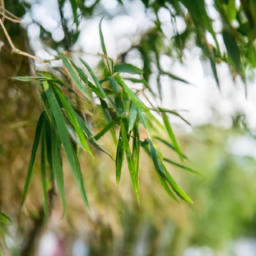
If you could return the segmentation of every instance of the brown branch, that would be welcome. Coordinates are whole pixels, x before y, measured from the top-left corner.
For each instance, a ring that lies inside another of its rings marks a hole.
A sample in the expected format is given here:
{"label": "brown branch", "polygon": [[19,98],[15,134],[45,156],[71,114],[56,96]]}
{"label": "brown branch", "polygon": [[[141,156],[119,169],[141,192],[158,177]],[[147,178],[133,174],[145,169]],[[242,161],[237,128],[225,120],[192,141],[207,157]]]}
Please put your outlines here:
{"label": "brown branch", "polygon": [[11,47],[13,52],[17,54],[25,56],[33,59],[38,61],[42,63],[44,63],[44,61],[40,58],[27,53],[20,50],[15,47],[5,27],[3,23],[2,19],[0,19],[0,26],[1,26],[8,41]]}

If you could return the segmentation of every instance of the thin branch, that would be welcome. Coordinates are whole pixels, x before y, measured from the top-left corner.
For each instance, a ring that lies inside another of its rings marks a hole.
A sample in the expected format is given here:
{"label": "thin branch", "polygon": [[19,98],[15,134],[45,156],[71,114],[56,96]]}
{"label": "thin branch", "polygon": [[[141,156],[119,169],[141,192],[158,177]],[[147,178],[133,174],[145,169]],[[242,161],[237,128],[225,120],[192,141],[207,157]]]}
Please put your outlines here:
{"label": "thin branch", "polygon": [[2,13],[3,17],[2,20],[4,23],[5,13],[5,5],[4,0],[1,0],[1,9],[3,9],[3,15]]}
{"label": "thin branch", "polygon": [[44,62],[41,58],[31,55],[16,48],[13,43],[3,23],[1,19],[0,20],[0,24],[9,43],[11,47],[13,52],[17,54],[25,56],[33,59],[38,61],[42,63],[44,63]]}
{"label": "thin branch", "polygon": [[6,15],[5,14],[4,10],[0,10],[0,15],[2,15],[2,18],[1,18],[4,23],[4,20],[5,18],[13,22],[14,23],[21,23],[20,19],[16,19],[15,17],[15,19],[10,17]]}
{"label": "thin branch", "polygon": [[[11,12],[7,10],[2,6],[0,6],[0,8],[3,12],[2,16],[3,15],[7,16],[5,15],[8,14],[10,16],[14,19],[20,22],[21,22],[21,19],[15,15],[11,13]],[[4,0],[0,0],[2,1]]]}

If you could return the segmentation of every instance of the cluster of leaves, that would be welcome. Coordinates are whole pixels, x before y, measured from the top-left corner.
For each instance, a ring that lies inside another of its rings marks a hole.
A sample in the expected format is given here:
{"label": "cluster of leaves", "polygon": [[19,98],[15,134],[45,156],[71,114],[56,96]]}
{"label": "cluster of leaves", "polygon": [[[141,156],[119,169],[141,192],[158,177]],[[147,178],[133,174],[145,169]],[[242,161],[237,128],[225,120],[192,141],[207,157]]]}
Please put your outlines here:
{"label": "cluster of leaves", "polygon": [[[86,151],[92,156],[89,144],[106,153],[97,142],[106,132],[110,131],[117,146],[115,159],[116,165],[116,182],[120,181],[124,157],[126,157],[132,184],[139,202],[139,167],[140,147],[144,148],[151,157],[161,183],[169,195],[176,200],[176,195],[187,202],[192,203],[192,201],[184,191],[179,187],[165,167],[163,160],[191,172],[196,172],[191,169],[162,156],[156,149],[151,138],[151,131],[159,129],[166,129],[172,144],[159,137],[154,138],[164,143],[177,153],[181,160],[186,159],[179,147],[168,118],[167,112],[182,118],[177,112],[156,107],[155,111],[162,115],[164,126],[158,120],[147,106],[141,100],[137,94],[140,90],[135,93],[125,84],[125,79],[145,84],[143,90],[150,89],[143,76],[143,71],[131,64],[121,63],[114,64],[113,60],[108,57],[101,28],[101,21],[99,27],[102,48],[106,65],[106,77],[99,81],[90,67],[84,60],[80,59],[81,62],[88,71],[93,81],[91,82],[86,73],[63,54],[59,54],[72,81],[77,87],[83,98],[94,105],[93,93],[100,101],[103,114],[107,122],[106,126],[94,136],[83,118],[83,114],[74,108],[62,88],[66,88],[78,97],[77,93],[63,81],[52,74],[44,72],[39,72],[40,76],[36,77],[14,77],[13,79],[24,81],[38,81],[42,92],[41,99],[44,109],[38,121],[23,195],[21,205],[23,205],[27,194],[37,150],[41,141],[41,164],[42,184],[45,202],[44,207],[47,216],[48,210],[48,176],[51,177],[52,188],[56,182],[62,200],[64,211],[66,206],[62,162],[61,146],[63,146],[75,180],[83,200],[85,204],[89,207],[86,194],[78,155],[79,149]],[[143,142],[140,138],[140,123],[144,126],[149,135]],[[136,75],[141,78],[122,78],[119,73],[126,73]],[[47,161],[49,166],[50,175],[47,174]],[[119,130],[118,140],[115,131]],[[132,141],[132,148],[130,148],[130,141]]]}

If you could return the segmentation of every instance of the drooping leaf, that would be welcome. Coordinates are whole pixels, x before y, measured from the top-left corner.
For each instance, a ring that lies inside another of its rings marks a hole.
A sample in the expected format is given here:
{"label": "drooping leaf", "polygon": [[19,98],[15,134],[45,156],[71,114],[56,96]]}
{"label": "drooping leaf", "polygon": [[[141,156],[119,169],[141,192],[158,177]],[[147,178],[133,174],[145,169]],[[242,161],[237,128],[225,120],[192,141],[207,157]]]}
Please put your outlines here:
{"label": "drooping leaf", "polygon": [[165,126],[168,134],[174,146],[175,147],[178,154],[181,160],[182,162],[183,160],[183,155],[178,144],[176,139],[175,134],[174,134],[171,126],[167,115],[163,112],[162,115]]}
{"label": "drooping leaf", "polygon": [[137,197],[138,202],[139,200],[139,194],[138,179],[135,170],[132,154],[129,146],[129,142],[128,142],[126,126],[124,121],[122,121],[121,125],[121,129],[123,144],[124,150],[125,150],[128,167],[130,174],[133,186],[134,189]]}
{"label": "drooping leaf", "polygon": [[177,184],[167,170],[163,163],[161,163],[163,169],[168,179],[168,181],[172,188],[179,197],[184,200],[191,204],[193,204],[193,202],[189,197]]}
{"label": "drooping leaf", "polygon": [[129,132],[133,129],[137,116],[137,108],[135,104],[133,102],[131,105],[129,116],[129,121],[128,132]]}
{"label": "drooping leaf", "polygon": [[57,86],[53,85],[52,84],[55,93],[57,97],[61,103],[66,112],[68,119],[73,126],[80,141],[84,150],[88,152],[88,153],[92,155],[92,153],[89,147],[85,137],[83,131],[79,125],[77,120],[74,115],[75,110],[73,108],[66,98],[65,97],[62,92]]}
{"label": "drooping leaf", "polygon": [[77,29],[78,28],[78,24],[77,9],[77,5],[76,0],[70,0],[71,5],[73,14],[74,21],[76,25]]}
{"label": "drooping leaf", "polygon": [[140,145],[139,128],[139,122],[137,121],[134,126],[133,129],[133,147],[132,151],[133,159],[135,170],[136,175],[138,181],[139,168],[140,150]]}
{"label": "drooping leaf", "polygon": [[79,171],[77,168],[77,165],[75,157],[74,157],[72,145],[69,136],[67,128],[65,122],[64,117],[58,104],[57,100],[53,91],[51,87],[49,87],[49,88],[46,92],[46,96],[47,96],[50,107],[55,120],[60,137],[62,143],[68,159],[75,181],[78,187],[80,193],[85,204],[87,204],[87,198],[86,198],[83,179],[80,178]]}
{"label": "drooping leaf", "polygon": [[62,201],[63,209],[63,214],[65,213],[66,209],[65,190],[64,185],[63,170],[62,165],[61,146],[61,141],[59,135],[55,130],[53,126],[52,128],[52,132],[51,137],[52,141],[51,145],[52,147],[51,152],[52,150],[52,163],[53,167],[54,175],[60,196]]}
{"label": "drooping leaf", "polygon": [[1,223],[6,224],[11,224],[12,222],[12,221],[4,212],[0,211],[0,225]]}
{"label": "drooping leaf", "polygon": [[191,126],[191,124],[177,112],[175,111],[162,108],[159,107],[157,108],[160,112],[165,113],[169,113],[178,117],[188,124],[189,125]]}
{"label": "drooping leaf", "polygon": [[142,75],[143,73],[143,71],[137,67],[131,64],[125,63],[119,63],[114,66],[114,73],[121,72],[127,73],[134,74]]}
{"label": "drooping leaf", "polygon": [[64,65],[66,68],[72,79],[77,86],[78,88],[85,97],[89,100],[91,100],[91,99],[88,93],[85,89],[85,87],[84,87],[79,79],[79,78],[76,73],[72,66],[68,60],[65,56],[65,55],[61,53],[60,55]]}
{"label": "drooping leaf", "polygon": [[28,168],[27,173],[25,184],[21,201],[21,208],[24,203],[27,194],[30,181],[32,174],[33,167],[40,139],[41,135],[42,128],[45,120],[45,117],[46,113],[44,112],[42,112],[39,118],[37,125],[32,148],[30,160]]}
{"label": "drooping leaf", "polygon": [[119,85],[121,85],[121,86],[127,94],[139,109],[143,111],[147,111],[148,109],[144,104],[131,90],[123,81],[120,77],[117,77],[116,79]]}
{"label": "drooping leaf", "polygon": [[[170,148],[176,152],[177,152],[176,148],[171,144],[163,139],[157,136],[154,136],[154,138],[160,141]],[[183,153],[183,158],[188,160],[187,155],[186,157]]]}
{"label": "drooping leaf", "polygon": [[78,67],[71,61],[71,62],[73,66],[76,70],[80,77],[83,81],[97,96],[101,98],[104,98],[104,96],[98,88],[96,87],[88,80],[88,76],[84,73],[82,69]]}
{"label": "drooping leaf", "polygon": [[190,172],[201,176],[201,174],[196,171],[194,171],[194,170],[190,168],[175,162],[167,158],[163,158],[163,160],[178,167],[188,171]]}
{"label": "drooping leaf", "polygon": [[46,221],[48,217],[48,194],[47,183],[46,166],[45,161],[46,163],[45,155],[46,137],[45,124],[42,131],[41,142],[41,175],[44,200],[44,209],[45,217]]}
{"label": "drooping leaf", "polygon": [[122,167],[124,158],[125,150],[123,144],[122,133],[121,129],[120,132],[118,142],[116,154],[116,180],[117,184],[119,184],[121,175]]}

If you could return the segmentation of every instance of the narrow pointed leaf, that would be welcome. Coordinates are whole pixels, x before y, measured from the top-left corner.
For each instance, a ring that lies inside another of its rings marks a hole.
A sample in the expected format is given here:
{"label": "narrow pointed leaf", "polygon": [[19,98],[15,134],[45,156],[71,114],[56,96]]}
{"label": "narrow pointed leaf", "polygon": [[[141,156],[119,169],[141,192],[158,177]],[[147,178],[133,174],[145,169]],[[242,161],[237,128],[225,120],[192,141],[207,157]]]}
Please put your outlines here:
{"label": "narrow pointed leaf", "polygon": [[164,113],[162,113],[163,120],[167,131],[170,138],[173,144],[177,151],[178,155],[179,155],[181,160],[183,161],[183,155],[176,140],[176,138],[174,134],[170,124],[169,121],[168,116]]}
{"label": "narrow pointed leaf", "polygon": [[139,167],[140,151],[140,147],[139,130],[139,123],[138,120],[134,126],[133,131],[133,148],[132,152],[134,164],[136,176],[138,181]]}
{"label": "narrow pointed leaf", "polygon": [[51,87],[49,87],[49,88],[46,92],[49,104],[55,120],[60,137],[62,143],[68,159],[75,181],[78,187],[80,193],[85,204],[87,204],[87,201],[86,196],[84,193],[84,184],[83,179],[80,179],[80,178],[79,174],[78,176],[79,170],[77,170],[77,165],[76,160],[73,153],[73,149],[66,125],[64,117],[58,104],[57,100],[53,91]]}
{"label": "narrow pointed leaf", "polygon": [[76,0],[70,0],[71,5],[73,14],[74,21],[76,25],[77,29],[78,28],[78,24],[77,9],[77,5]]}
{"label": "narrow pointed leaf", "polygon": [[125,63],[119,63],[114,66],[114,73],[118,72],[122,72],[126,73],[135,74],[142,75],[143,73],[143,71],[137,67],[131,64]]}
{"label": "narrow pointed leaf", "polygon": [[0,211],[0,223],[9,224],[7,223],[11,224],[12,222],[12,221],[4,212]]}
{"label": "narrow pointed leaf", "polygon": [[135,104],[133,102],[131,105],[129,116],[129,121],[128,132],[129,132],[133,129],[137,116],[137,108]]}
{"label": "narrow pointed leaf", "polygon": [[121,129],[120,132],[118,142],[116,154],[116,181],[118,185],[120,181],[122,167],[123,163],[125,150],[123,144],[122,133]]}
{"label": "narrow pointed leaf", "polygon": [[[160,141],[167,146],[176,152],[177,152],[176,148],[171,144],[163,139],[157,136],[154,136],[154,138]],[[184,154],[183,153],[183,158],[189,160]]]}
{"label": "narrow pointed leaf", "polygon": [[92,155],[92,153],[87,142],[84,134],[83,131],[79,125],[77,120],[74,114],[75,111],[71,105],[65,97],[62,92],[57,86],[53,85],[54,92],[61,103],[66,112],[68,119],[73,126],[79,139],[81,144],[82,144],[82,148],[90,154]]}
{"label": "narrow pointed leaf", "polygon": [[193,202],[189,197],[177,184],[167,170],[163,163],[161,163],[163,169],[168,179],[168,181],[175,193],[182,199],[186,201],[191,204],[193,204]]}
{"label": "narrow pointed leaf", "polygon": [[99,133],[94,136],[94,139],[98,140],[98,139],[104,135],[107,131],[114,127],[114,125],[118,123],[121,119],[121,117],[116,117],[116,118],[109,122]]}
{"label": "narrow pointed leaf", "polygon": [[194,170],[190,168],[175,162],[167,158],[163,158],[163,160],[178,167],[188,171],[190,172],[198,175],[201,176],[201,174],[196,171],[194,171]]}
{"label": "narrow pointed leaf", "polygon": [[132,154],[130,149],[129,144],[127,137],[125,124],[124,121],[121,124],[121,128],[123,143],[124,150],[125,150],[128,167],[130,174],[133,186],[138,200],[139,202],[139,192],[138,181],[135,170],[133,161]]}
{"label": "narrow pointed leaf", "polygon": [[44,125],[41,138],[41,174],[42,184],[44,199],[44,208],[45,218],[47,221],[48,217],[48,194],[47,183],[46,166],[45,161],[46,163],[45,154],[46,136],[45,125]]}
{"label": "narrow pointed leaf", "polygon": [[23,205],[27,194],[30,181],[32,174],[33,167],[39,143],[42,129],[45,119],[46,112],[42,112],[38,121],[34,138],[34,140],[32,148],[30,160],[27,173],[25,184],[21,201],[21,206]]}
{"label": "narrow pointed leaf", "polygon": [[52,160],[54,175],[60,196],[62,201],[63,207],[63,216],[66,210],[65,190],[64,185],[63,170],[62,165],[61,146],[61,142],[58,133],[52,127],[52,134],[51,139],[52,137],[52,144],[51,142],[52,148]]}
{"label": "narrow pointed leaf", "polygon": [[64,65],[67,69],[67,70],[71,77],[74,82],[77,86],[81,92],[87,99],[91,100],[91,99],[88,93],[85,89],[85,87],[84,87],[79,79],[79,78],[76,73],[72,66],[68,60],[65,56],[64,54],[60,54],[62,60]]}
{"label": "narrow pointed leaf", "polygon": [[120,84],[121,86],[127,94],[140,110],[145,111],[149,110],[148,109],[144,104],[137,96],[135,93],[133,93],[131,89],[123,82],[121,78],[116,78],[119,85]]}

